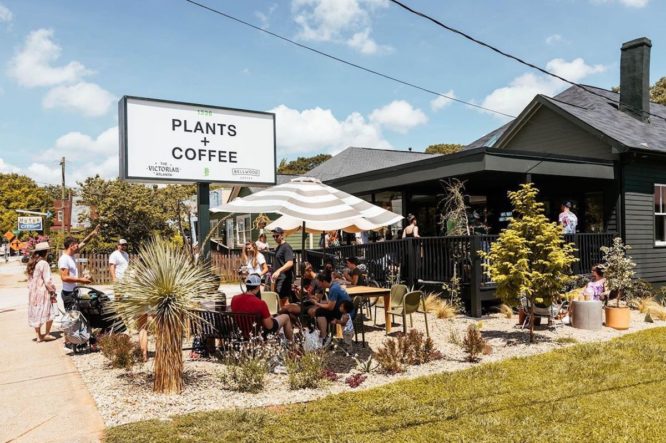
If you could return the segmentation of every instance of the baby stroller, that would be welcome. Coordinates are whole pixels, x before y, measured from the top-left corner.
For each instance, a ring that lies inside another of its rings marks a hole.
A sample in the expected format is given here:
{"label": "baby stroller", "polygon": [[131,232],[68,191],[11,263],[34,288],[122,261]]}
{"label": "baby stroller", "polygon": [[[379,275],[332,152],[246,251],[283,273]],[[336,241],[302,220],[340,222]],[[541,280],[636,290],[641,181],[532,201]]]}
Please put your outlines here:
{"label": "baby stroller", "polygon": [[123,332],[127,329],[122,321],[111,307],[109,296],[100,290],[85,286],[77,286],[74,291],[73,297],[63,301],[66,311],[61,322],[65,337],[65,342],[75,353],[86,350],[89,345],[95,345],[96,340],[92,330],[97,328],[102,334]]}

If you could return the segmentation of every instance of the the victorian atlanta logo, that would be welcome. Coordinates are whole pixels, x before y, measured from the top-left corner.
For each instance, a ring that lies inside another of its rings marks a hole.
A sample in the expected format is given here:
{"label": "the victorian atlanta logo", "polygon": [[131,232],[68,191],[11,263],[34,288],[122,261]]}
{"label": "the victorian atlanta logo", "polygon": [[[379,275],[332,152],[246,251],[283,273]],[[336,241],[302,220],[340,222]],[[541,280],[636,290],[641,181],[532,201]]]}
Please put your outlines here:
{"label": "the victorian atlanta logo", "polygon": [[260,170],[256,169],[246,168],[232,168],[232,175],[237,176],[260,176]]}
{"label": "the victorian atlanta logo", "polygon": [[161,177],[172,177],[180,172],[180,168],[169,163],[163,162],[155,162],[155,165],[148,165],[147,169],[156,176]]}

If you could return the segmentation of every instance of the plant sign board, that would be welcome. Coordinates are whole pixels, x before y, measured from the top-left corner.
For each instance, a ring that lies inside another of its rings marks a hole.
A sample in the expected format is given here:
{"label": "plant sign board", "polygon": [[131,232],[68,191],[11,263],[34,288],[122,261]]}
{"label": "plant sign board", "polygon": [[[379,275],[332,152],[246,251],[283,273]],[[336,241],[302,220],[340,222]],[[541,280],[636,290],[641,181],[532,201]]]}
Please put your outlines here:
{"label": "plant sign board", "polygon": [[28,217],[24,216],[20,216],[18,219],[18,231],[43,231],[43,221],[42,217],[36,216],[32,216]]}
{"label": "plant sign board", "polygon": [[218,183],[229,184],[276,184],[276,172],[275,114],[270,113],[126,96],[119,101],[120,141],[120,178],[144,182]]}

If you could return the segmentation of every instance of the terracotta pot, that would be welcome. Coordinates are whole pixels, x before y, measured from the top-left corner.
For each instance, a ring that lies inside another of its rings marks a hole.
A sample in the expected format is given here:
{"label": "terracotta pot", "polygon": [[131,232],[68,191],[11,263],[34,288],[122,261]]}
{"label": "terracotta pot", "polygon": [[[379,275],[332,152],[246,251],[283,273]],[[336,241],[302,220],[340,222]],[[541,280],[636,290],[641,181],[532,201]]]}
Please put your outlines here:
{"label": "terracotta pot", "polygon": [[630,324],[630,309],[627,307],[613,307],[607,306],[605,309],[605,322],[607,327],[609,327],[620,330],[624,330],[629,328]]}

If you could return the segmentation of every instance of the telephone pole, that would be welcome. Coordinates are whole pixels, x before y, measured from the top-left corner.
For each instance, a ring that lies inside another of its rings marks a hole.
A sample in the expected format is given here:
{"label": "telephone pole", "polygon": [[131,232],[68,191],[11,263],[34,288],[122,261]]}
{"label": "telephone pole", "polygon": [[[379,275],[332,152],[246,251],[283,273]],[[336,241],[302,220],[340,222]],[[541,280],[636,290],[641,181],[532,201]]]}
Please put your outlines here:
{"label": "telephone pole", "polygon": [[61,223],[61,228],[64,240],[65,230],[65,200],[66,196],[65,175],[65,157],[63,156],[60,161],[62,181],[61,194],[61,205],[62,217],[60,221]]}

